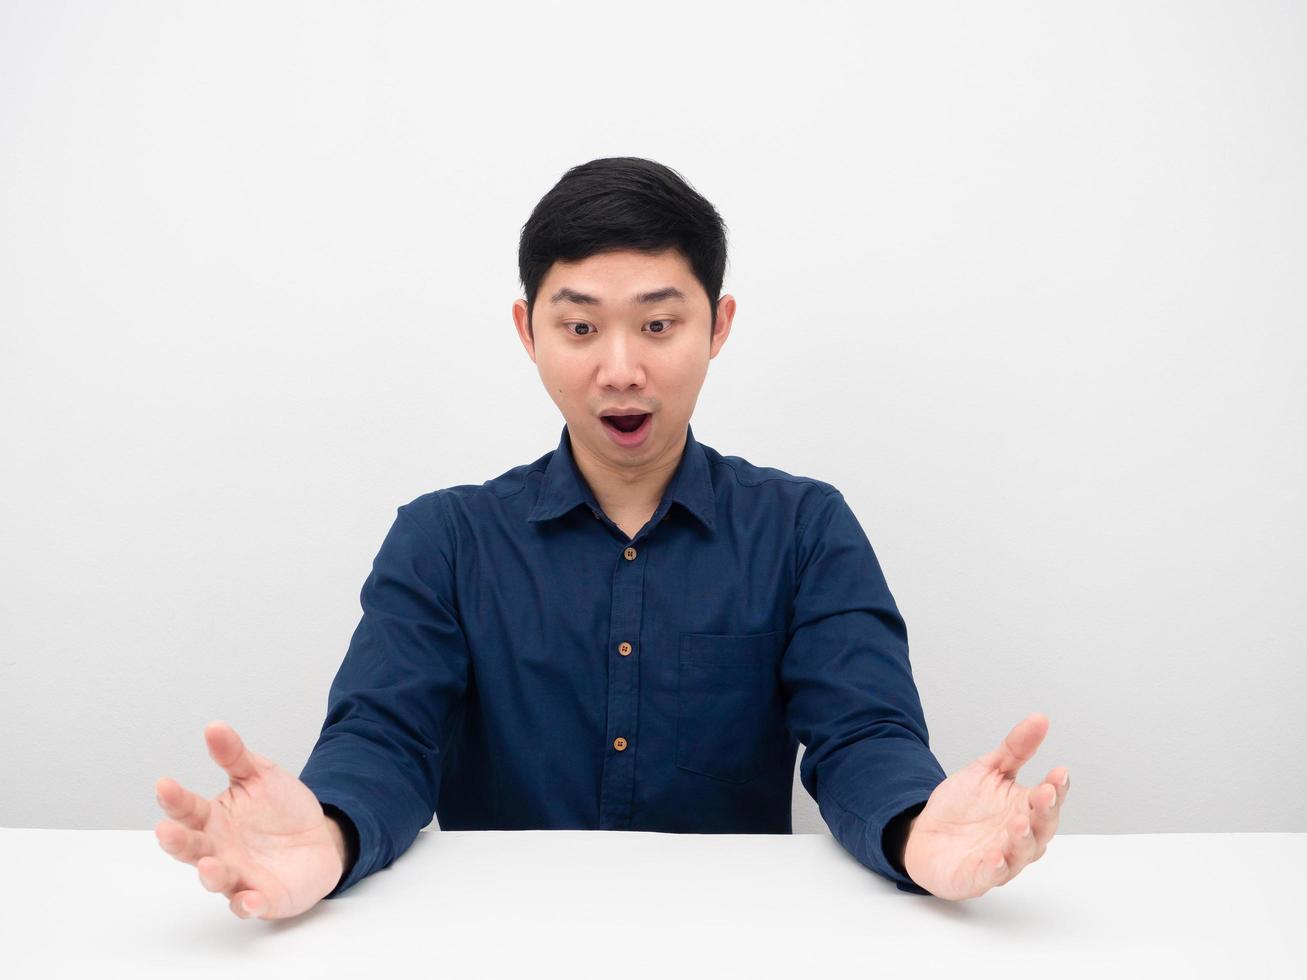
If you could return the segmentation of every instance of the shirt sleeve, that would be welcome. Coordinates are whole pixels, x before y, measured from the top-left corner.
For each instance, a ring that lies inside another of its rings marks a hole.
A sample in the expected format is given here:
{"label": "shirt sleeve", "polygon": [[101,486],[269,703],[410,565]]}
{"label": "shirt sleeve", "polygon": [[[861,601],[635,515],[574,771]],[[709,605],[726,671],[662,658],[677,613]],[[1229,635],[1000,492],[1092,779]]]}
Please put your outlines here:
{"label": "shirt sleeve", "polygon": [[910,668],[906,628],[869,541],[841,492],[830,489],[813,504],[797,530],[797,583],[790,637],[781,668],[788,726],[805,747],[799,776],[833,835],[861,864],[896,884],[900,890],[928,896],[887,854],[886,830],[892,838],[902,822],[890,823],[926,800],[946,775],[930,749],[924,714]]}
{"label": "shirt sleeve", "polygon": [[469,652],[456,605],[452,539],[438,493],[431,500],[429,521],[412,503],[400,506],[360,592],[362,615],[329,691],[326,717],[319,736],[299,777],[333,816],[344,816],[346,832],[357,837],[356,859],[326,898],[335,898],[363,878],[394,863],[433,818],[439,793],[442,757],[468,686]]}

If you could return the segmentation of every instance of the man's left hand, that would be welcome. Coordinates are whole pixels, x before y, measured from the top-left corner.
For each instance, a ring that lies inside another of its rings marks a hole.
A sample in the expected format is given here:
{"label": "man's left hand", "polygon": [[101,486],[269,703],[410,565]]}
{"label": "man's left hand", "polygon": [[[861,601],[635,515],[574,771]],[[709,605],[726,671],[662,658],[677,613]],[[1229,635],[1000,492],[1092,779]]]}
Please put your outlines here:
{"label": "man's left hand", "polygon": [[1069,788],[1069,774],[1065,766],[1052,769],[1040,785],[1025,788],[1014,780],[1021,766],[1032,757],[1048,731],[1049,719],[1041,714],[1032,714],[1017,724],[998,747],[947,778],[935,788],[922,811],[912,820],[903,856],[904,869],[914,882],[937,897],[954,900],[976,897],[1013,879],[1027,864],[1039,859],[1056,831],[1061,808]]}

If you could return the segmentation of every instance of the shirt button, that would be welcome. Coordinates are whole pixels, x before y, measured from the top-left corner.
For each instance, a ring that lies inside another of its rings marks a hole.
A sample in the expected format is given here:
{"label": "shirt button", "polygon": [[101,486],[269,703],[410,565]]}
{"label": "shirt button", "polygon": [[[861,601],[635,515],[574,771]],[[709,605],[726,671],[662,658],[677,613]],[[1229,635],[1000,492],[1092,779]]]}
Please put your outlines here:
{"label": "shirt button", "polygon": [[596,519],[600,519],[600,513],[597,511],[592,511],[593,515]]}
{"label": "shirt button", "polygon": [[622,737],[617,737],[613,743],[614,748],[619,751],[624,751],[628,744],[626,739]]}
{"label": "shirt button", "polygon": [[628,547],[623,551],[624,557],[628,560],[634,560],[637,554],[635,547]]}
{"label": "shirt button", "polygon": [[632,651],[632,645],[628,642],[622,642],[619,647],[619,653],[623,656],[628,656]]}

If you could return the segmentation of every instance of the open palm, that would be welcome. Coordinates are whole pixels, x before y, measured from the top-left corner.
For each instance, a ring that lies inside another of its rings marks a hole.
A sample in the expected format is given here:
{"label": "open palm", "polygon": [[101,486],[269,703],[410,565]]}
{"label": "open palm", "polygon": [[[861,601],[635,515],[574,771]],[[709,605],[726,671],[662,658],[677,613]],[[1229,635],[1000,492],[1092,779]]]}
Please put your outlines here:
{"label": "open palm", "polygon": [[933,791],[924,809],[912,821],[902,861],[911,880],[936,896],[955,900],[975,897],[1012,879],[1024,866],[1042,856],[1057,827],[1061,804],[1069,790],[1069,775],[1065,767],[1054,768],[1039,786],[1027,787],[1016,783],[1017,772],[1033,755],[1048,731],[1048,717],[1034,713],[1018,723],[996,748],[942,781]]}
{"label": "open palm", "polygon": [[169,817],[154,828],[161,847],[177,859],[196,866],[202,885],[209,891],[225,893],[232,911],[240,917],[287,918],[309,909],[334,888],[343,870],[342,859],[318,798],[302,781],[270,760],[249,750],[231,726],[213,721],[204,732],[210,755],[230,776],[230,786],[210,801],[164,776],[154,784],[158,801]]}

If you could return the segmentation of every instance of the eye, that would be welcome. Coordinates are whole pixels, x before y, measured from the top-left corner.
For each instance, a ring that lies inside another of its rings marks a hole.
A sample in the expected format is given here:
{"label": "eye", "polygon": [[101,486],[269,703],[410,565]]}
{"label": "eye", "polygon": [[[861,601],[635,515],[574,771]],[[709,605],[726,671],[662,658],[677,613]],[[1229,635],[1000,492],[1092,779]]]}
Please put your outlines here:
{"label": "eye", "polygon": [[[594,333],[593,325],[578,321],[567,321],[561,325],[575,337],[589,336]],[[675,323],[674,319],[666,318],[648,322],[650,326],[658,325],[660,329],[651,329],[650,332],[656,335],[667,334]],[[573,331],[571,327],[582,327],[586,329],[578,333]]]}

